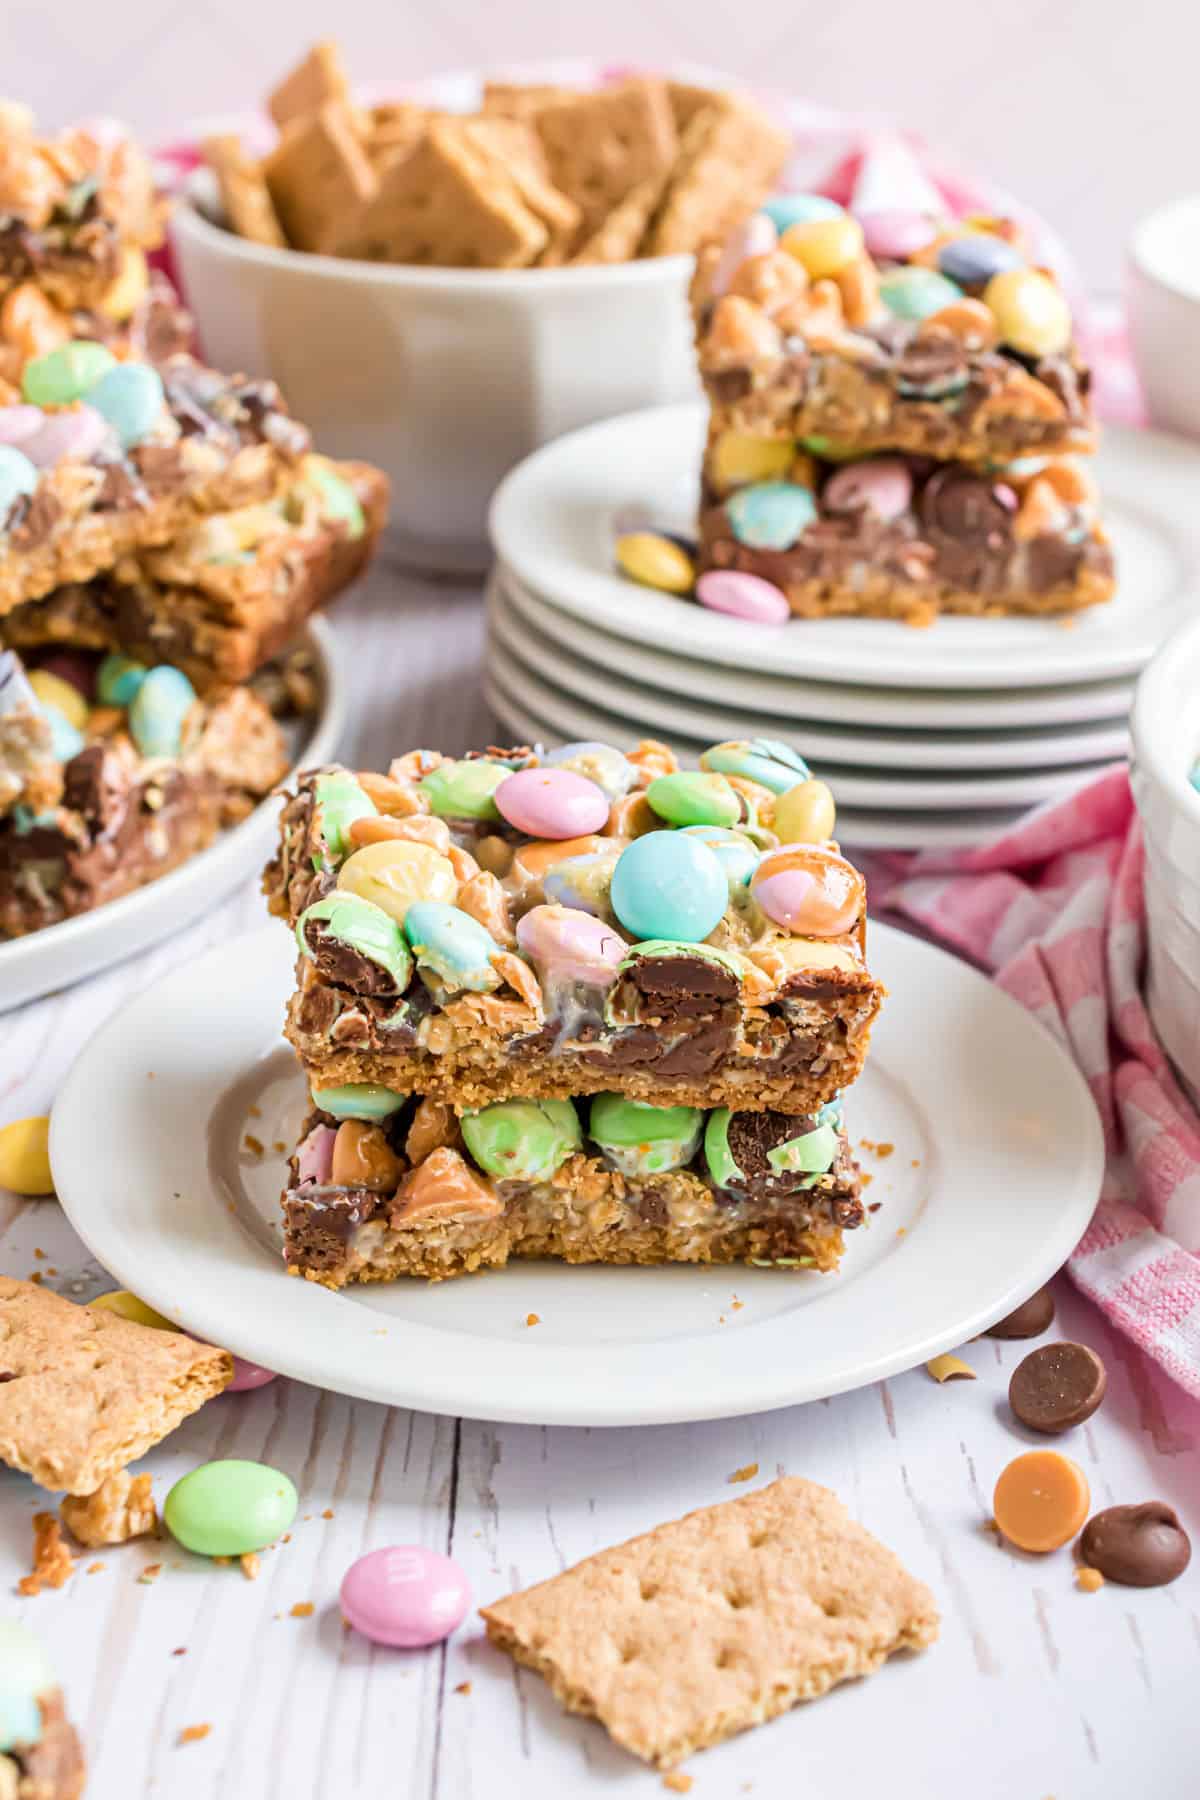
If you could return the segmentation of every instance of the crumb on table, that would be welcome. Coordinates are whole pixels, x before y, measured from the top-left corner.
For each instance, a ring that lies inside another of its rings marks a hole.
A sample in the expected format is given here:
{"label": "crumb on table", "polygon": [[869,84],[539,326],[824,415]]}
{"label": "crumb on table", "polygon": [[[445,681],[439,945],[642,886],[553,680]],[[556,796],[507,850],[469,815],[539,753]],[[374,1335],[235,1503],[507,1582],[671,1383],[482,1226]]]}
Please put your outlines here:
{"label": "crumb on table", "polygon": [[315,1610],[314,1602],[295,1602],[290,1609],[290,1616],[294,1618],[307,1618],[312,1616]]}
{"label": "crumb on table", "polygon": [[39,1511],[33,1517],[33,1564],[31,1572],[17,1583],[19,1593],[28,1598],[40,1594],[44,1587],[61,1588],[74,1572],[75,1563],[63,1539],[59,1522],[53,1514]]}
{"label": "crumb on table", "polygon": [[737,1469],[729,1475],[728,1480],[729,1484],[741,1483],[754,1478],[759,1472],[759,1462],[754,1462]]}
{"label": "crumb on table", "polygon": [[208,1722],[184,1727],[180,1731],[178,1741],[179,1746],[204,1740],[210,1733],[213,1727]]}

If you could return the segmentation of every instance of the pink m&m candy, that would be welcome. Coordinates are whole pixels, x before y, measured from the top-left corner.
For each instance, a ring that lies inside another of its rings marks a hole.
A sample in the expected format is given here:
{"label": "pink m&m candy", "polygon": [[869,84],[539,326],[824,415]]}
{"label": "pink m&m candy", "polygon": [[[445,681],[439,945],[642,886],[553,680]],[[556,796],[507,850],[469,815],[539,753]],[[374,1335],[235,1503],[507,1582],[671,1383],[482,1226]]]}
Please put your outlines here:
{"label": "pink m&m candy", "polygon": [[787,845],[762,857],[751,879],[751,892],[769,918],[795,935],[823,938],[843,935],[852,929],[865,910],[865,884],[859,872],[841,856],[815,845]]}
{"label": "pink m&m candy", "polygon": [[445,1640],[462,1622],[470,1602],[470,1590],[464,1572],[452,1559],[417,1544],[383,1548],[366,1554],[353,1563],[343,1579],[340,1591],[341,1612],[353,1627],[374,1642],[402,1648],[418,1648]]}
{"label": "pink m&m candy", "polygon": [[615,979],[617,968],[628,952],[628,945],[611,926],[593,915],[564,906],[544,904],[533,908],[518,921],[516,934],[519,947],[532,962],[543,979],[579,982],[595,986],[607,986]]}
{"label": "pink m&m candy", "polygon": [[297,1150],[298,1178],[300,1183],[314,1182],[318,1185],[328,1185],[331,1179],[333,1151],[336,1138],[336,1130],[326,1125],[317,1125],[308,1134]]}
{"label": "pink m&m candy", "polygon": [[0,443],[11,446],[22,445],[40,431],[47,421],[47,416],[39,407],[25,404],[16,404],[0,408]]}
{"label": "pink m&m candy", "polygon": [[877,260],[902,261],[928,245],[936,235],[936,229],[929,216],[915,211],[886,209],[870,211],[858,215],[868,253]]}
{"label": "pink m&m candy", "polygon": [[251,1391],[261,1387],[276,1379],[275,1372],[234,1355],[233,1359],[234,1365],[234,1375],[225,1392],[240,1392]]}
{"label": "pink m&m candy", "polygon": [[767,213],[759,212],[754,214],[732,233],[727,242],[709,280],[709,294],[715,299],[725,294],[734,276],[743,263],[753,257],[769,254],[777,247],[778,233],[774,223]]}
{"label": "pink m&m candy", "polygon": [[902,458],[882,457],[844,465],[829,478],[822,492],[822,503],[827,512],[850,513],[865,510],[886,522],[899,517],[910,509],[913,489],[912,475]]}
{"label": "pink m&m candy", "polygon": [[697,582],[696,593],[698,600],[708,608],[745,620],[767,624],[781,624],[790,618],[790,608],[785,595],[773,583],[749,573],[719,570],[706,572]]}
{"label": "pink m&m candy", "polygon": [[80,406],[44,417],[41,428],[32,436],[21,441],[21,449],[37,467],[52,467],[65,460],[86,461],[112,438],[111,428],[103,416],[93,406]]}
{"label": "pink m&m candy", "polygon": [[541,839],[566,839],[598,832],[608,822],[609,800],[599,785],[566,768],[538,766],[519,771],[507,777],[494,789],[493,800],[502,817],[517,829]]}

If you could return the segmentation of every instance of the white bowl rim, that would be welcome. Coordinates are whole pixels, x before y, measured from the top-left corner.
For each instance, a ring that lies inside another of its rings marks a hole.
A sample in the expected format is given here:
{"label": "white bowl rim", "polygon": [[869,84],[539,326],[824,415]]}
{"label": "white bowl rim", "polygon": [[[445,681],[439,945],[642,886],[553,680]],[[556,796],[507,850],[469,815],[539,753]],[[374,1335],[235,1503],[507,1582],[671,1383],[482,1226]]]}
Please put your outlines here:
{"label": "white bowl rim", "polygon": [[1138,276],[1176,298],[1192,304],[1200,304],[1200,267],[1192,281],[1188,282],[1175,277],[1154,252],[1155,241],[1175,222],[1188,215],[1196,215],[1197,239],[1200,243],[1200,191],[1192,190],[1167,200],[1140,219],[1134,228],[1127,247],[1127,264]]}
{"label": "white bowl rim", "polygon": [[[1178,688],[1186,682],[1190,670],[1200,677],[1200,617],[1183,623],[1165,640],[1139,679],[1131,712],[1132,765],[1162,790],[1175,810],[1182,813],[1200,833],[1200,794],[1188,780],[1191,765],[1184,766],[1177,756],[1180,719],[1192,717],[1187,696],[1179,696]],[[1200,720],[1196,726],[1196,750],[1200,750]],[[1191,687],[1194,693],[1200,686],[1200,679]]]}
{"label": "white bowl rim", "polygon": [[189,174],[176,198],[170,216],[170,230],[189,237],[214,254],[265,268],[308,274],[322,280],[432,292],[454,289],[459,294],[475,293],[483,297],[511,291],[529,295],[662,285],[672,287],[686,282],[695,259],[688,253],[636,259],[619,263],[524,269],[466,269],[384,263],[263,245],[240,236],[209,219],[196,201],[196,176],[208,173],[200,169]]}

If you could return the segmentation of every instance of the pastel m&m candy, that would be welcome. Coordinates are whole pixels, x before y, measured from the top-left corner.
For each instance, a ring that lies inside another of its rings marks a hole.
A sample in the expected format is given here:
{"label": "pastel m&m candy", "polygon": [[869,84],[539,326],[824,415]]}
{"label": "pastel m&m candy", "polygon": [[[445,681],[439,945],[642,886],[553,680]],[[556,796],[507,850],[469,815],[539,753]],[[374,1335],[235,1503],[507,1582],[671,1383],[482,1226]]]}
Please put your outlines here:
{"label": "pastel m&m candy", "polygon": [[618,921],[638,939],[670,939],[696,943],[706,938],[723,916],[728,900],[728,880],[720,861],[705,843],[682,833],[655,831],[634,840],[623,851],[617,863],[611,884],[611,902]]}
{"label": "pastel m&m candy", "polygon": [[65,406],[83,398],[116,363],[113,353],[98,342],[76,339],[26,363],[21,379],[23,399],[38,406]]}
{"label": "pastel m&m candy", "polygon": [[679,771],[655,779],[646,790],[646,800],[659,817],[676,826],[703,825],[731,827],[742,817],[741,800],[723,774],[704,771]]}
{"label": "pastel m&m candy", "polygon": [[722,489],[785,477],[795,458],[795,444],[792,438],[770,438],[728,429],[718,436],[708,452],[707,471],[711,478]]}
{"label": "pastel m&m candy", "polygon": [[533,1182],[550,1180],[562,1163],[581,1147],[582,1135],[573,1103],[568,1100],[509,1099],[461,1116],[462,1137],[470,1154],[479,1167],[495,1178]]}
{"label": "pastel m&m candy", "polygon": [[234,1365],[234,1375],[225,1392],[239,1392],[252,1391],[270,1383],[277,1378],[275,1372],[255,1363],[246,1360],[235,1355],[233,1359]]}
{"label": "pastel m&m candy", "polygon": [[995,317],[1001,341],[1018,352],[1037,357],[1056,354],[1067,348],[1071,340],[1072,324],[1068,306],[1060,290],[1049,277],[1035,270],[1018,268],[1004,271],[993,276],[984,290],[983,300]]}
{"label": "pastel m&m candy", "polygon": [[697,583],[696,596],[700,603],[711,610],[752,622],[774,625],[785,623],[791,616],[789,603],[783,592],[771,582],[750,573],[731,570],[711,570],[702,575]]}
{"label": "pastel m&m candy", "polygon": [[929,215],[910,210],[892,209],[880,209],[857,214],[864,234],[865,246],[869,254],[877,260],[902,262],[931,243],[936,234],[936,228]]}
{"label": "pastel m&m candy", "polygon": [[878,457],[843,465],[827,481],[822,494],[824,510],[839,513],[868,512],[877,518],[888,521],[898,518],[910,509],[913,491],[913,481],[909,467],[901,457]]}
{"label": "pastel m&m candy", "polygon": [[0,1187],[25,1196],[45,1195],[54,1192],[48,1151],[49,1117],[35,1116],[13,1121],[0,1128]]}
{"label": "pastel m&m candy", "polygon": [[844,215],[844,208],[822,195],[807,193],[792,193],[774,196],[765,203],[762,209],[780,234],[797,223],[807,223],[813,220],[836,218]]}
{"label": "pastel m&m candy", "polygon": [[757,483],[740,489],[726,500],[726,510],[733,533],[739,542],[756,549],[783,550],[790,549],[817,515],[816,503],[810,488],[786,480]]}
{"label": "pastel m&m candy", "polygon": [[900,266],[885,272],[880,278],[880,296],[888,311],[901,319],[919,321],[963,298],[962,288],[937,271],[918,266]]}
{"label": "pastel m&m candy", "polygon": [[950,240],[939,247],[937,254],[937,267],[942,274],[964,286],[984,284],[999,272],[1020,267],[1023,261],[1020,252],[1004,239],[993,234],[974,232]]}
{"label": "pastel m&m candy", "polygon": [[128,720],[130,733],[141,754],[148,758],[177,757],[181,746],[184,722],[197,697],[190,680],[179,670],[168,665],[161,665],[149,671],[139,686],[129,707]]}
{"label": "pastel m&m candy", "polygon": [[123,448],[129,448],[143,441],[155,426],[164,410],[165,396],[162,378],[150,364],[124,361],[109,369],[96,384],[88,389],[88,403],[114,429]]}
{"label": "pastel m&m candy", "polygon": [[17,500],[32,493],[38,483],[38,470],[28,456],[14,446],[0,442],[0,526],[4,523]]}
{"label": "pastel m&m candy", "polygon": [[380,1548],[356,1560],[343,1578],[339,1595],[342,1612],[351,1626],[373,1642],[401,1648],[421,1648],[444,1640],[461,1624],[470,1603],[470,1588],[462,1568],[450,1558],[418,1544]]}
{"label": "pastel m&m candy", "polygon": [[603,790],[592,780],[567,768],[538,766],[513,773],[500,783],[493,796],[497,810],[509,824],[533,837],[548,839],[567,839],[600,831],[608,819],[609,801]]}
{"label": "pastel m&m candy", "polygon": [[863,252],[864,241],[862,228],[854,218],[846,213],[828,217],[798,221],[783,232],[780,239],[780,248],[797,259],[812,280],[833,276],[859,259]]}
{"label": "pastel m&m candy", "polygon": [[754,214],[735,230],[725,243],[720,257],[709,278],[708,291],[711,297],[718,298],[726,292],[737,270],[750,258],[768,254],[775,249],[778,238],[777,228],[768,208]]}
{"label": "pastel m&m candy", "polygon": [[751,880],[751,892],[769,918],[795,935],[823,938],[843,935],[851,930],[865,910],[865,886],[861,874],[840,855],[813,844],[791,844],[763,856]]}
{"label": "pastel m&m candy", "polygon": [[684,594],[691,590],[695,576],[693,561],[680,546],[665,536],[651,531],[639,531],[619,536],[616,545],[616,560],[621,571],[634,581],[669,593]]}
{"label": "pastel m&m candy", "polygon": [[240,1556],[260,1549],[277,1540],[293,1523],[299,1503],[296,1489],[287,1474],[260,1463],[229,1458],[202,1465],[174,1484],[167,1496],[162,1515],[171,1534],[186,1549],[205,1556]]}
{"label": "pastel m&m candy", "polygon": [[370,901],[402,925],[411,906],[422,900],[450,902],[456,897],[458,884],[451,861],[429,845],[406,839],[392,839],[366,846],[353,852],[342,865],[337,876],[337,887]]}
{"label": "pastel m&m candy", "polygon": [[533,907],[518,923],[516,932],[518,947],[531,962],[544,983],[575,982],[593,986],[610,986],[629,947],[613,927],[594,915],[562,905],[548,904]]}
{"label": "pastel m&m candy", "polygon": [[832,792],[824,782],[810,778],[786,790],[776,801],[773,822],[775,831],[782,844],[827,841],[833,834],[837,814]]}
{"label": "pastel m&m candy", "polygon": [[87,722],[89,707],[79,688],[44,667],[32,671],[29,676],[29,684],[43,705],[53,707],[78,730],[82,730]]}
{"label": "pastel m&m candy", "polygon": [[43,415],[41,427],[34,435],[22,440],[20,448],[39,468],[53,467],[64,461],[87,461],[104,446],[114,442],[110,424],[94,406],[85,404],[66,411]]}

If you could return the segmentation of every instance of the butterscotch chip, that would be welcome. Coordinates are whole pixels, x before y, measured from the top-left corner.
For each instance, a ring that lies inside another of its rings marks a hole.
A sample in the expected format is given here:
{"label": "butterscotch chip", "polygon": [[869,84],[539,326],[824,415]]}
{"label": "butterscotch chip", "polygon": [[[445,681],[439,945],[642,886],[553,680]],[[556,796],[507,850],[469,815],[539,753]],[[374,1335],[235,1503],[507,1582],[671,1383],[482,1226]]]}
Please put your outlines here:
{"label": "butterscotch chip", "polygon": [[557,1577],[481,1609],[491,1641],[546,1678],[566,1709],[597,1718],[620,1745],[649,1762],[668,1768],[697,1751],[826,1692],[838,1682],[871,1673],[897,1650],[924,1648],[937,1638],[938,1616],[930,1591],[848,1514],[832,1491],[791,1476],[737,1500],[703,1509],[584,1561]]}
{"label": "butterscotch chip", "polygon": [[273,120],[281,130],[294,120],[307,118],[329,102],[344,103],[349,101],[349,86],[338,47],[331,39],[314,44],[304,58],[267,98],[267,108]]}
{"label": "butterscotch chip", "polygon": [[43,1587],[61,1588],[75,1570],[75,1563],[62,1537],[59,1523],[51,1513],[39,1512],[33,1516],[33,1563],[31,1573],[17,1583],[18,1590],[24,1597],[33,1597],[41,1593]]}
{"label": "butterscotch chip", "polygon": [[546,245],[548,232],[522,200],[504,166],[474,143],[457,120],[433,123],[414,152],[383,170],[377,195],[345,232],[338,244],[341,254],[411,264],[456,267],[516,267],[529,265]]}
{"label": "butterscotch chip", "polygon": [[635,257],[664,190],[666,174],[658,174],[637,185],[605,219],[570,260],[573,266],[616,263]]}
{"label": "butterscotch chip", "polygon": [[94,1493],[86,1496],[68,1495],[60,1504],[60,1517],[77,1542],[88,1547],[112,1546],[157,1531],[158,1517],[152,1494],[152,1476],[144,1474],[134,1477],[124,1470],[108,1477]]}
{"label": "butterscotch chip", "polygon": [[32,1283],[0,1276],[0,1406],[0,1459],[49,1489],[87,1496],[147,1451],[233,1378],[231,1355],[178,1333],[145,1327],[107,1311],[76,1305]]}
{"label": "butterscotch chip", "polygon": [[239,235],[249,240],[277,247],[285,247],[286,239],[260,166],[245,155],[239,137],[231,134],[208,137],[202,146],[205,160],[216,176],[223,209],[230,226]]}
{"label": "butterscotch chip", "polygon": [[361,213],[377,192],[377,179],[348,107],[331,102],[309,118],[294,123],[262,166],[263,175],[280,222],[290,244],[302,250],[324,253],[331,251],[348,218]]}
{"label": "butterscotch chip", "polygon": [[695,252],[707,240],[724,236],[768,195],[791,150],[788,136],[754,105],[736,95],[714,95],[710,105],[696,112],[685,130],[672,176],[645,249],[652,255]]}
{"label": "butterscotch chip", "polygon": [[607,216],[641,183],[666,175],[675,158],[678,142],[665,82],[645,77],[541,107],[533,117],[546,154],[552,181],[581,209],[580,238],[586,242]]}
{"label": "butterscotch chip", "polygon": [[463,128],[485,152],[505,167],[520,198],[546,229],[547,239],[539,259],[540,266],[554,266],[564,260],[577,233],[581,216],[579,207],[558,190],[550,181],[544,153],[537,134],[530,125],[520,120],[501,117],[482,117],[463,122]]}

